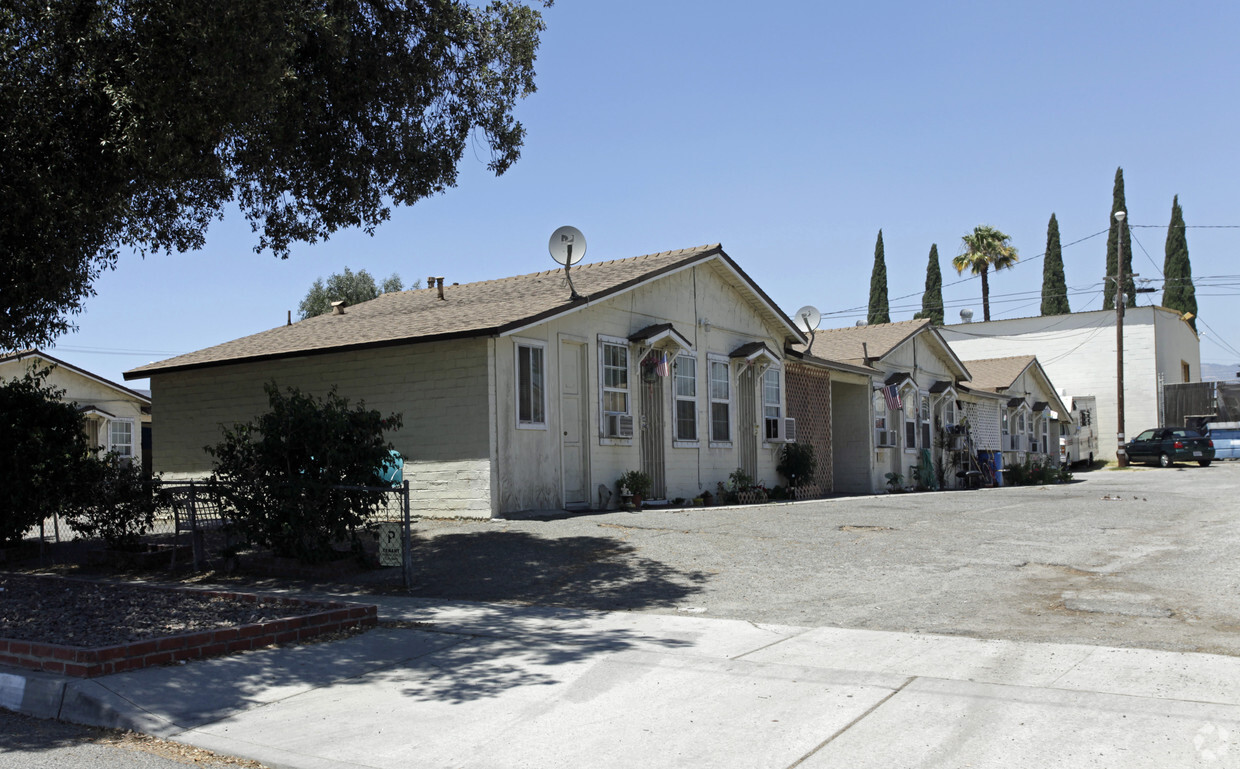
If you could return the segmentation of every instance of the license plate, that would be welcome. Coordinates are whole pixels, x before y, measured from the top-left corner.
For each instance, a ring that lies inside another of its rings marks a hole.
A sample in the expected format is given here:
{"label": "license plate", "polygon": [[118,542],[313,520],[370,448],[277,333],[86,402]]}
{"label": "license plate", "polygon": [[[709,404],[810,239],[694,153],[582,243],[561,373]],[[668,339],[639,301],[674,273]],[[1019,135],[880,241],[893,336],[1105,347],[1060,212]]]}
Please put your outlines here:
{"label": "license plate", "polygon": [[1194,451],[1192,456],[1198,457],[1202,456],[1202,452],[1200,451]]}

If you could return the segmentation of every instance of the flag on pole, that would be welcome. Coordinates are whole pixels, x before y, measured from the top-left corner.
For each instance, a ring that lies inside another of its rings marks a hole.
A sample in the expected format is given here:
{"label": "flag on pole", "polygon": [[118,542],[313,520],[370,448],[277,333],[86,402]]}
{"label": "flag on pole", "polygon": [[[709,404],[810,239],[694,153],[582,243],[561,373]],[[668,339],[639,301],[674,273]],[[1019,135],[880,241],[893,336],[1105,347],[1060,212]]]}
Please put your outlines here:
{"label": "flag on pole", "polygon": [[892,384],[883,388],[883,392],[886,403],[889,410],[898,410],[902,408],[902,404],[897,385]]}
{"label": "flag on pole", "polygon": [[656,373],[662,377],[667,377],[670,373],[670,367],[668,357],[666,352],[662,352],[656,367]]}

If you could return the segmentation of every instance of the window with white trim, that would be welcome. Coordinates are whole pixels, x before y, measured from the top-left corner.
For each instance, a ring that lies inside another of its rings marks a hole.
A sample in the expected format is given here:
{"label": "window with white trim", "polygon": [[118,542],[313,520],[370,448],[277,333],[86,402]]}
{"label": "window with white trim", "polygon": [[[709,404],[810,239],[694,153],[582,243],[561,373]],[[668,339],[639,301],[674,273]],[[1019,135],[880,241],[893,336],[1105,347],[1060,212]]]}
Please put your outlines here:
{"label": "window with white trim", "polygon": [[954,426],[957,421],[955,399],[949,395],[944,398],[943,405],[943,427]]}
{"label": "window with white trim", "polygon": [[716,442],[728,442],[732,440],[730,429],[730,364],[725,360],[709,360],[710,433],[710,440]]}
{"label": "window with white trim", "polygon": [[1041,443],[1041,448],[1043,453],[1050,454],[1049,441],[1049,425],[1050,419],[1044,415],[1042,418]]}
{"label": "window with white trim", "polygon": [[875,446],[883,446],[887,445],[887,410],[885,398],[880,394],[874,398],[874,409],[875,417],[874,421],[875,435]]}
{"label": "window with white trim", "polygon": [[918,429],[917,426],[917,418],[918,406],[916,398],[911,396],[903,399],[904,427],[904,450],[909,451],[916,451]]}
{"label": "window with white trim", "polygon": [[697,426],[697,359],[691,355],[680,355],[675,358],[673,375],[674,391],[675,427],[675,441],[698,441]]}
{"label": "window with white trim", "polygon": [[767,441],[778,441],[782,434],[782,406],[780,372],[778,368],[770,367],[763,373],[763,398],[764,436]]}
{"label": "window with white trim", "polygon": [[[603,437],[622,437],[620,426],[622,418],[631,415],[631,405],[629,363],[629,347],[627,341],[614,339],[600,338],[599,346],[600,364],[600,386],[601,428]],[[631,437],[631,433],[624,437]]]}
{"label": "window with white trim", "polygon": [[546,428],[546,384],[545,343],[526,341],[516,341],[517,426],[523,428]]}
{"label": "window with white trim", "polygon": [[927,448],[931,447],[931,428],[932,430],[930,399],[929,395],[922,392],[919,396],[920,409],[919,407],[920,448]]}
{"label": "window with white trim", "polygon": [[134,454],[133,420],[111,420],[109,424],[108,445],[108,451],[124,458],[132,458]]}

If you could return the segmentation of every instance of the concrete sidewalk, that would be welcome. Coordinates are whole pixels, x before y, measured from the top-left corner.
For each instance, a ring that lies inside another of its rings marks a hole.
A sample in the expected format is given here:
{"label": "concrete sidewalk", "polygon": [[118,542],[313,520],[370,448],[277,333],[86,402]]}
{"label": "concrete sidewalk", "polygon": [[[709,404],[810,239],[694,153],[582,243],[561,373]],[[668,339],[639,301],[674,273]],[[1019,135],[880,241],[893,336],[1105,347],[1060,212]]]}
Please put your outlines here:
{"label": "concrete sidewalk", "polygon": [[872,631],[766,625],[693,616],[594,612],[391,598],[378,599],[382,627],[348,640],[273,649],[84,681],[0,671],[0,706],[44,717],[133,729],[280,767],[758,767],[1196,767],[1240,767],[1240,658],[1077,645],[1025,643]]}

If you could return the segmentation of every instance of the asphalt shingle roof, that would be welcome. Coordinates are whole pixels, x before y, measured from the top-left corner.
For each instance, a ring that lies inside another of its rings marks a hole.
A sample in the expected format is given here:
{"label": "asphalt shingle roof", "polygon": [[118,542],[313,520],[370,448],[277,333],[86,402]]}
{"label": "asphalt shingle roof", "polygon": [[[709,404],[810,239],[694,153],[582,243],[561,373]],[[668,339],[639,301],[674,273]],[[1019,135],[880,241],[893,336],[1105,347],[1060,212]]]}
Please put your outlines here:
{"label": "asphalt shingle roof", "polygon": [[973,389],[979,389],[997,392],[1010,387],[1013,383],[1037,358],[1032,355],[1006,357],[965,361],[966,366],[972,377],[966,385]]}
{"label": "asphalt shingle roof", "polygon": [[436,288],[428,288],[388,293],[370,301],[347,307],[342,315],[325,314],[127,371],[126,379],[142,378],[154,373],[242,361],[271,359],[291,355],[503,333],[585,305],[667,272],[716,257],[726,261],[795,334],[793,324],[727,256],[718,243],[612,261],[576,264],[571,271],[573,283],[581,298],[572,300],[562,269],[444,287],[444,299],[440,299]]}
{"label": "asphalt shingle roof", "polygon": [[[871,361],[880,359],[932,322],[928,318],[892,323],[815,331],[812,345],[807,351],[814,356],[826,360],[865,365],[863,343]],[[804,350],[804,345],[796,348]]]}

